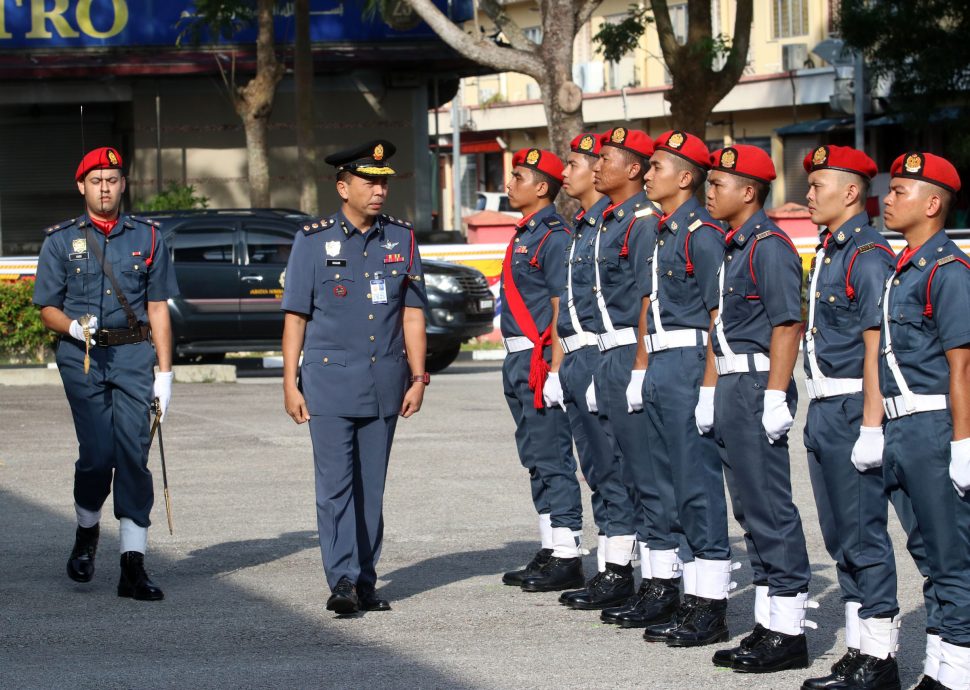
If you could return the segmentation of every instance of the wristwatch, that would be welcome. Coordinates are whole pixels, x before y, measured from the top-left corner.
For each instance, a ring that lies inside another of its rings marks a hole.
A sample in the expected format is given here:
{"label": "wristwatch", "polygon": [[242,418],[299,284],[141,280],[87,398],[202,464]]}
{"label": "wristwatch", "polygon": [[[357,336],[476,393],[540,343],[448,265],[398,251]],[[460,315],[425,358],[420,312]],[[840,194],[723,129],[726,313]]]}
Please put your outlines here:
{"label": "wristwatch", "polygon": [[420,382],[429,385],[430,383],[430,375],[428,372],[418,375],[412,375],[410,378],[410,382],[413,383]]}

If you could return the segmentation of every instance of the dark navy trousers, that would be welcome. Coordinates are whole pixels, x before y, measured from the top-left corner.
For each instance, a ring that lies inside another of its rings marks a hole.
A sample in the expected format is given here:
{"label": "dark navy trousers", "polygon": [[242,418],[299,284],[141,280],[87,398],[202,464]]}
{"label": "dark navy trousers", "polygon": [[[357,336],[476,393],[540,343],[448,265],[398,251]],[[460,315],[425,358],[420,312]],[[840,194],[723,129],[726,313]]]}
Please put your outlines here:
{"label": "dark navy trousers", "polygon": [[[956,492],[949,477],[950,443],[952,436],[952,419],[948,410],[919,413],[885,422],[884,476],[886,488],[893,496],[894,505],[905,510],[898,517],[908,536],[907,547],[926,580],[924,587],[928,630],[937,631],[945,642],[963,646],[970,645],[970,495],[961,498]],[[912,510],[911,516],[904,513],[908,507]]]}
{"label": "dark navy trousers", "polygon": [[[808,591],[810,572],[806,546],[799,513],[792,500],[788,435],[770,445],[761,421],[764,407],[764,394],[769,372],[719,375],[715,392],[715,437],[724,449],[725,478],[730,492],[735,516],[744,531],[747,550],[752,565],[754,585],[768,585],[770,596],[789,596]],[[790,412],[794,415],[797,398],[795,385],[793,380],[789,385],[787,395]]]}
{"label": "dark navy trousers", "polygon": [[675,534],[674,517],[665,511],[661,499],[661,489],[652,467],[648,450],[649,437],[644,412],[629,414],[626,397],[626,393],[637,345],[625,345],[613,348],[601,354],[601,362],[595,373],[597,406],[600,418],[608,434],[614,441],[622,463],[621,476],[633,498],[632,516],[638,541],[646,541],[651,549],[666,550],[680,548],[680,541]]}
{"label": "dark navy trousers", "polygon": [[562,527],[578,530],[582,529],[581,493],[576,475],[576,461],[572,451],[572,436],[567,414],[559,407],[537,409],[534,405],[534,393],[528,386],[531,350],[507,354],[503,364],[503,383],[506,400],[516,425],[515,439],[521,463],[529,472],[534,505],[539,514],[550,513],[552,527]]}
{"label": "dark navy trousers", "polygon": [[884,489],[882,468],[875,468],[864,473],[858,472],[851,461],[851,453],[858,436],[863,414],[863,396],[862,392],[811,401],[809,405],[804,440],[822,535],[829,555],[835,561],[843,601],[860,603],[859,616],[864,619],[895,616],[899,610],[896,594],[896,574],[893,547],[887,531],[888,499]]}
{"label": "dark navy trousers", "polygon": [[79,447],[79,456],[75,466],[74,499],[84,509],[98,512],[114,487],[114,517],[130,519],[141,527],[149,527],[154,497],[151,473],[148,468],[151,399],[153,392],[153,372],[155,353],[151,341],[106,347],[92,346],[89,374],[83,372],[84,344],[64,337],[57,347],[56,360],[73,416]]}
{"label": "dark navy trousers", "polygon": [[376,567],[381,551],[383,536],[383,499],[388,462],[398,416],[364,418],[312,415],[309,422],[314,455],[317,520],[324,570],[330,587],[334,588],[342,577],[346,577],[363,589],[376,588]]}
{"label": "dark navy trousers", "polygon": [[726,560],[730,558],[727,524],[727,513],[721,455],[717,444],[710,435],[698,435],[694,414],[706,363],[706,346],[694,346],[657,352],[650,355],[650,362],[643,384],[643,399],[649,451],[658,489],[664,489],[661,498],[666,512],[674,516],[674,522],[682,527],[689,549],[694,557],[712,560]]}

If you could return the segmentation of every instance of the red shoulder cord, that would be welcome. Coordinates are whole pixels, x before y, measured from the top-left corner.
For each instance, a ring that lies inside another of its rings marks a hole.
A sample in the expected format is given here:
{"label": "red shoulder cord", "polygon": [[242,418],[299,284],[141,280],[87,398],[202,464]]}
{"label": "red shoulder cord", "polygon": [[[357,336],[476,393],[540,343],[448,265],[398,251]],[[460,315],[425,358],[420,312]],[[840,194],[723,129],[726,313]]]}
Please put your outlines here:
{"label": "red shoulder cord", "polygon": [[[757,281],[753,267],[753,258],[756,246],[759,240],[755,236],[749,256],[749,270],[752,280],[757,287]],[[785,241],[787,244],[797,256],[799,255],[797,249],[792,242],[787,236],[777,232],[770,231],[771,236],[777,237]]]}
{"label": "red shoulder cord", "polygon": [[[629,237],[632,230],[633,226],[639,218],[635,216],[631,221],[625,234],[624,241],[619,254],[619,258],[628,258],[629,254]],[[650,213],[659,219],[661,216],[654,211]]]}
{"label": "red shoulder cord", "polygon": [[[936,272],[942,264],[936,263],[931,270],[928,279],[926,291],[926,305],[923,312],[923,315],[929,318],[933,318],[933,308],[931,302],[931,297],[930,292],[933,279]],[[958,257],[954,256],[952,260],[963,264],[966,268],[970,269],[970,264],[965,260]]]}
{"label": "red shoulder cord", "polygon": [[156,226],[153,224],[151,224],[151,230],[152,234],[150,255],[145,261],[146,267],[150,266],[153,262],[156,240]]}
{"label": "red shoulder cord", "polygon": [[[538,260],[538,257],[543,245],[548,238],[554,231],[553,229],[549,229],[540,241],[532,257],[529,262],[529,265],[537,269],[541,269],[541,266]],[[570,232],[565,228],[563,228],[568,234]]]}
{"label": "red shoulder cord", "polygon": [[[851,273],[855,262],[861,251],[858,247],[850,260],[846,273],[845,284],[846,282],[846,295],[851,300],[855,298],[855,291],[850,282]],[[880,244],[876,244],[875,247],[884,250],[891,256],[895,258],[894,254],[890,248]]]}
{"label": "red shoulder cord", "polygon": [[408,267],[407,272],[410,273],[413,266],[413,262],[415,246],[415,238],[413,228],[410,228],[410,240],[411,238],[410,253]]}
{"label": "red shoulder cord", "polygon": [[[694,276],[694,267],[690,255],[689,243],[691,237],[696,230],[694,231],[688,231],[685,240],[686,272],[688,276]],[[702,226],[710,227],[714,229],[723,236],[724,232],[723,228],[711,223],[706,222],[702,222]]]}

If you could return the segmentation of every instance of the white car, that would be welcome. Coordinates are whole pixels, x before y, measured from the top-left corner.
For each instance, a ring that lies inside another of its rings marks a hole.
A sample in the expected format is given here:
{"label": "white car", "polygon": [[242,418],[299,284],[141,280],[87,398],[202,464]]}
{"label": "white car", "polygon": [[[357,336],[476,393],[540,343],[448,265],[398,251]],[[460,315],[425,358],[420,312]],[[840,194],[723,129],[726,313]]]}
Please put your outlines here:
{"label": "white car", "polygon": [[490,210],[505,213],[515,217],[521,217],[521,213],[512,209],[509,203],[508,195],[506,193],[494,192],[477,192],[475,211]]}

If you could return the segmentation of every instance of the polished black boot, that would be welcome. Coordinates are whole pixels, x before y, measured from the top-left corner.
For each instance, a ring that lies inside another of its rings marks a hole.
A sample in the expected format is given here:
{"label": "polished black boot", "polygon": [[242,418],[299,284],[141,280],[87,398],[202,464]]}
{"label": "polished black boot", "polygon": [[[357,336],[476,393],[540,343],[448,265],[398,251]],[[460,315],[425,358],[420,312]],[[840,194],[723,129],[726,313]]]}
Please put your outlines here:
{"label": "polished black boot", "polygon": [[632,564],[622,565],[607,563],[606,570],[595,586],[588,590],[585,596],[579,595],[573,598],[569,604],[571,608],[579,610],[599,610],[614,606],[627,600],[634,594],[634,581]]}
{"label": "polished black boot", "polygon": [[652,581],[649,579],[643,579],[636,593],[631,596],[622,604],[618,606],[602,610],[600,616],[602,622],[610,624],[619,624],[617,617],[631,611],[637,607],[642,599],[648,594]]}
{"label": "polished black boot", "polygon": [[390,602],[378,596],[375,589],[371,588],[360,588],[358,591],[358,604],[360,610],[370,612],[387,611],[391,610]]}
{"label": "polished black boot", "polygon": [[562,558],[553,556],[542,568],[538,574],[525,578],[522,583],[522,590],[528,592],[541,592],[558,591],[580,587],[584,584],[585,579],[582,567],[582,559],[578,557],[568,558]]}
{"label": "polished black boot", "polygon": [[626,613],[618,614],[615,618],[616,624],[624,628],[641,628],[668,621],[672,618],[680,606],[679,579],[663,579],[655,578],[650,581],[650,585],[646,594],[633,609]]}
{"label": "polished black boot", "polygon": [[900,690],[901,686],[896,659],[891,656],[881,659],[877,657],[865,654],[861,654],[852,668],[846,686],[839,686],[848,690]]}
{"label": "polished black boot", "polygon": [[95,559],[99,536],[99,523],[90,528],[77,527],[75,543],[67,563],[67,573],[73,581],[85,583],[92,580],[95,570]]}
{"label": "polished black boot", "polygon": [[749,652],[752,649],[767,635],[768,629],[758,623],[750,633],[740,641],[739,646],[732,648],[719,650],[712,656],[712,661],[715,666],[726,668],[732,668],[734,660],[738,655]]}
{"label": "polished black boot", "polygon": [[502,578],[503,584],[510,586],[521,586],[523,581],[528,577],[538,575],[542,567],[551,559],[553,551],[552,549],[543,548],[538,551],[530,562],[522,569],[505,573]]}
{"label": "polished black boot", "polygon": [[859,649],[849,647],[842,657],[832,665],[830,674],[826,676],[808,679],[802,684],[802,690],[829,690],[847,687],[845,683],[861,653]]}
{"label": "polished black boot", "polygon": [[683,616],[677,616],[681,623],[667,634],[666,643],[668,647],[691,647],[702,646],[725,641],[730,638],[726,620],[727,606],[727,599],[708,599],[694,596],[693,604]]}
{"label": "polished black boot", "polygon": [[926,675],[923,675],[920,682],[912,690],[946,690],[946,688],[938,681]]}
{"label": "polished black boot", "polygon": [[665,621],[646,626],[643,637],[647,642],[666,642],[669,634],[680,626],[686,619],[692,609],[699,599],[694,595],[685,594],[678,609],[670,619]]}
{"label": "polished black boot", "polygon": [[587,581],[583,589],[563,591],[559,598],[559,603],[565,606],[569,606],[572,599],[577,596],[586,595],[590,589],[594,588],[604,573],[598,571],[591,579]]}
{"label": "polished black boot", "polygon": [[328,599],[326,606],[327,610],[333,611],[339,615],[346,615],[357,613],[360,609],[360,602],[355,584],[348,577],[342,577],[332,591],[331,595]]}
{"label": "polished black boot", "polygon": [[760,643],[747,652],[735,656],[732,667],[735,672],[744,673],[768,673],[799,668],[806,668],[809,664],[808,660],[807,639],[804,634],[791,635],[769,630]]}
{"label": "polished black boot", "polygon": [[117,590],[118,597],[129,597],[137,600],[150,601],[162,600],[164,596],[162,591],[149,577],[144,567],[144,554],[134,551],[130,551],[121,554],[121,573]]}

